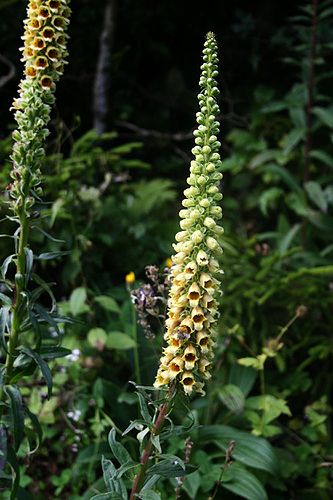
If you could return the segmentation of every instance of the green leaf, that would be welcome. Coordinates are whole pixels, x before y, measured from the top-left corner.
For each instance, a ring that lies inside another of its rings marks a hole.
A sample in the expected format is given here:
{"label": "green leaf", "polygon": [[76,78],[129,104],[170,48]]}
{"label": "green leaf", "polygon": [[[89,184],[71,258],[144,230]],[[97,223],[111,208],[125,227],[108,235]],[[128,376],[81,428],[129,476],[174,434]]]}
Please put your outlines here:
{"label": "green leaf", "polygon": [[300,195],[304,194],[302,189],[293,175],[285,168],[281,166],[277,165],[268,165],[266,166],[265,167],[265,173],[270,173],[279,177],[291,190],[300,194]]}
{"label": "green leaf", "polygon": [[107,459],[103,455],[102,460],[102,464],[103,474],[104,480],[111,493],[115,493],[119,495],[119,497],[123,500],[127,499],[127,492],[126,488],[122,479],[115,479],[117,471],[114,465],[111,460]]}
{"label": "green leaf", "polygon": [[99,348],[104,348],[105,345],[107,340],[107,334],[104,329],[100,328],[93,328],[88,332],[87,339],[89,343],[92,347]]}
{"label": "green leaf", "polygon": [[293,240],[302,227],[301,224],[295,224],[294,226],[290,228],[288,232],[279,240],[278,247],[281,253],[286,253],[289,248]]}
{"label": "green leaf", "polygon": [[128,335],[121,332],[114,331],[116,332],[109,332],[106,344],[108,348],[124,350],[133,348],[137,345],[136,344],[135,340]]}
{"label": "green leaf", "polygon": [[134,464],[134,463],[130,455],[124,446],[120,443],[116,441],[116,431],[113,427],[110,432],[108,437],[108,441],[112,452],[114,456],[118,461],[120,465],[124,465],[126,463],[130,463]]}
{"label": "green leaf", "polygon": [[34,308],[38,314],[38,316],[42,319],[48,324],[54,328],[58,335],[60,335],[60,333],[59,328],[57,323],[51,314],[43,307],[39,304],[34,304]]}
{"label": "green leaf", "polygon": [[315,107],[311,110],[320,120],[323,124],[331,128],[333,128],[333,106],[327,108]]}
{"label": "green leaf", "polygon": [[85,302],[87,298],[87,293],[85,288],[83,287],[79,287],[74,290],[71,294],[69,301],[69,305],[70,311],[73,316],[77,316],[79,314],[83,312],[85,312]]}
{"label": "green leaf", "polygon": [[228,382],[237,386],[241,389],[245,397],[249,394],[254,384],[257,377],[257,371],[251,368],[239,365],[238,363],[233,363],[230,370]]}
{"label": "green leaf", "polygon": [[222,487],[243,498],[250,500],[267,500],[267,494],[261,483],[254,475],[239,464],[233,462],[225,471],[223,477]]}
{"label": "green leaf", "polygon": [[152,420],[151,416],[149,412],[147,403],[144,397],[140,392],[136,392],[139,402],[140,412],[145,422],[148,426],[152,424]]}
{"label": "green leaf", "polygon": [[303,128],[293,128],[289,133],[284,136],[281,142],[283,148],[283,152],[287,157],[290,153],[297,145],[302,139],[304,137],[304,133],[305,133]]}
{"label": "green leaf", "polygon": [[161,500],[161,495],[158,493],[150,489],[151,490],[146,490],[138,494],[137,497],[142,500]]}
{"label": "green leaf", "polygon": [[26,346],[22,346],[19,351],[25,354],[35,361],[35,362],[39,367],[41,371],[48,388],[48,398],[49,400],[52,394],[52,375],[49,367],[45,360],[35,351]]}
{"label": "green leaf", "polygon": [[6,273],[7,275],[8,268],[10,264],[14,259],[15,256],[16,258],[16,254],[11,254],[13,255],[9,255],[4,261],[1,267],[1,274],[4,279],[6,278]]}
{"label": "green leaf", "polygon": [[310,153],[310,157],[316,159],[320,161],[326,165],[331,168],[333,168],[333,157],[321,150],[312,150]]}
{"label": "green leaf", "polygon": [[7,434],[6,429],[1,423],[0,428],[0,473],[4,471],[4,469],[7,459]]}
{"label": "green leaf", "polygon": [[199,428],[198,432],[200,442],[215,442],[218,447],[225,451],[228,449],[230,441],[234,440],[236,444],[235,449],[232,455],[234,459],[245,465],[247,465],[256,469],[261,469],[274,474],[277,472],[277,460],[272,447],[266,439],[254,436],[247,432],[239,430],[229,426],[221,425],[212,425]]}
{"label": "green leaf", "polygon": [[12,305],[12,302],[11,298],[4,294],[0,292],[0,298],[1,302],[5,305],[10,306]]}
{"label": "green leaf", "polygon": [[144,483],[143,488],[142,486],[141,492],[149,490],[159,481],[160,477],[160,476],[156,474],[152,476],[147,478]]}
{"label": "green leaf", "polygon": [[240,388],[232,384],[225,385],[218,390],[218,395],[223,404],[233,413],[241,413],[244,407],[245,402],[245,398],[243,393]]}
{"label": "green leaf", "polygon": [[6,332],[9,319],[9,313],[10,307],[6,306],[1,308],[0,313],[0,345],[6,352],[5,332]]}
{"label": "green leaf", "polygon": [[197,498],[197,494],[201,484],[201,479],[199,471],[196,471],[188,475],[182,486],[182,490],[184,490],[191,499],[194,500]]}
{"label": "green leaf", "polygon": [[260,209],[265,216],[268,212],[268,208],[272,207],[274,203],[284,192],[282,189],[276,187],[272,187],[264,191],[259,198],[259,203]]}
{"label": "green leaf", "polygon": [[25,248],[26,266],[26,284],[30,278],[31,273],[33,265],[33,261],[34,257],[32,250],[29,248]]}
{"label": "green leaf", "polygon": [[72,252],[68,251],[52,251],[54,252],[49,252],[43,253],[39,255],[34,257],[36,261],[37,260],[50,260],[67,255],[68,255]]}
{"label": "green leaf", "polygon": [[182,477],[194,471],[192,469],[185,465],[183,461],[178,457],[172,456],[172,458],[168,458],[161,460],[157,463],[151,466],[147,471],[147,475],[152,475],[156,474],[166,478],[171,477]]}
{"label": "green leaf", "polygon": [[328,204],[325,195],[325,193],[321,187],[320,184],[314,181],[309,181],[304,184],[304,186],[307,192],[309,197],[314,204],[323,212],[326,213]]}
{"label": "green leaf", "polygon": [[16,452],[18,450],[23,439],[24,433],[24,408],[22,398],[20,391],[16,386],[12,385],[5,386],[5,391],[8,396],[10,400],[11,409],[13,418],[13,431],[15,447]]}
{"label": "green leaf", "polygon": [[50,346],[42,346],[40,350],[40,355],[43,359],[47,360],[51,360],[67,356],[72,352],[71,350],[63,347],[54,346],[56,347]]}
{"label": "green leaf", "polygon": [[271,395],[262,395],[253,397],[247,399],[246,404],[246,408],[252,409],[256,409],[260,410],[264,412],[264,423],[268,423],[280,416],[281,414],[292,415],[286,402],[286,401],[281,398],[277,398]]}
{"label": "green leaf", "polygon": [[120,308],[115,300],[111,297],[104,295],[99,295],[101,296],[96,296],[94,300],[103,308],[106,310],[113,312],[118,313],[120,312]]}
{"label": "green leaf", "polygon": [[91,500],[124,500],[122,496],[121,496],[117,493],[113,493],[107,492],[109,493],[104,493],[98,494],[92,497],[91,496]]}
{"label": "green leaf", "polygon": [[26,406],[25,411],[30,420],[35,433],[37,436],[37,446],[34,451],[36,451],[41,443],[43,438],[43,433],[42,428],[36,415],[30,411],[28,407],[27,408]]}
{"label": "green leaf", "polygon": [[20,479],[20,469],[14,449],[9,445],[8,447],[7,460],[13,472],[13,479],[12,483],[10,500],[16,500],[17,498],[17,492],[19,487]]}
{"label": "green leaf", "polygon": [[52,286],[52,283],[48,283],[46,282],[36,274],[34,273],[32,273],[31,277],[35,283],[36,283],[48,294],[51,299],[52,303],[52,310],[54,309],[56,304],[56,300],[52,291],[50,287],[51,284]]}
{"label": "green leaf", "polygon": [[62,198],[58,198],[53,204],[52,206],[51,213],[50,221],[49,223],[50,227],[52,227],[58,215],[58,214],[65,203],[65,202]]}

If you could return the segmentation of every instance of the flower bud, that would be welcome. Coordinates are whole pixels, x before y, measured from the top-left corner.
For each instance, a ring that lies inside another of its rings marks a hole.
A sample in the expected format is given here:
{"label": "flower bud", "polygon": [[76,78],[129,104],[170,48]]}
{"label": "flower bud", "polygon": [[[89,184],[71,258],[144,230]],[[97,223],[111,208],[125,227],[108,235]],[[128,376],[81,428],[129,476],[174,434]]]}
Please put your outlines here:
{"label": "flower bud", "polygon": [[203,233],[199,230],[197,230],[192,233],[191,238],[194,244],[198,244],[201,243],[204,237]]}
{"label": "flower bud", "polygon": [[210,229],[211,229],[215,228],[216,224],[216,222],[210,217],[206,217],[204,220],[204,225]]}

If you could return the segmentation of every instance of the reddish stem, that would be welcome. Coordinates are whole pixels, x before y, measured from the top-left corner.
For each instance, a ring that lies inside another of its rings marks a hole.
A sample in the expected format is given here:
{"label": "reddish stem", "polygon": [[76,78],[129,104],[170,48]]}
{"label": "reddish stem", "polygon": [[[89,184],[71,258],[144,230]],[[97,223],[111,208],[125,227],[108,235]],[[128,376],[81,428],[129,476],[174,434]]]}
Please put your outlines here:
{"label": "reddish stem", "polygon": [[142,455],[140,462],[140,469],[135,478],[134,479],[130,496],[129,500],[134,500],[136,493],[139,493],[141,489],[145,474],[148,465],[148,461],[151,455],[153,443],[152,441],[152,437],[158,435],[162,429],[165,419],[169,411],[172,399],[174,388],[171,388],[166,402],[161,405],[159,412],[153,427],[151,431],[151,435],[148,441]]}

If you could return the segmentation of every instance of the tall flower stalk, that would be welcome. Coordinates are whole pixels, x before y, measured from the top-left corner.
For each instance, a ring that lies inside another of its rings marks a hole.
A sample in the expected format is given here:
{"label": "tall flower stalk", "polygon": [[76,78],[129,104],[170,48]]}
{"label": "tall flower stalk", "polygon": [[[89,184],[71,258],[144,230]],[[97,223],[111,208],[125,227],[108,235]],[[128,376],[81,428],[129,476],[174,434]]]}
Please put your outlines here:
{"label": "tall flower stalk", "polygon": [[[15,253],[7,258],[2,267],[2,284],[6,294],[2,294],[1,327],[2,350],[6,353],[5,365],[0,368],[0,417],[6,414],[11,404],[14,417],[13,430],[16,451],[23,437],[24,411],[21,395],[16,384],[20,377],[17,368],[27,368],[27,358],[39,365],[50,388],[49,373],[47,365],[38,352],[41,346],[40,325],[43,317],[51,322],[51,317],[35,305],[35,300],[38,293],[29,291],[29,283],[31,279],[47,292],[48,286],[33,273],[33,253],[29,246],[29,237],[32,227],[39,215],[34,203],[41,203],[41,166],[45,155],[44,142],[49,133],[48,124],[54,98],[55,85],[63,71],[67,52],[66,48],[68,36],[66,32],[70,14],[69,0],[29,0],[23,38],[22,59],[24,66],[24,76],[19,85],[19,96],[14,100],[12,108],[15,112],[17,127],[13,134],[14,143],[12,157],[13,167],[11,173],[12,182],[9,187],[11,219],[18,227],[14,234]],[[21,335],[30,330],[34,330],[38,338],[35,346],[21,345]],[[14,279],[7,276],[8,266],[14,270]],[[0,429],[3,435],[6,425],[2,425]],[[1,419],[0,424],[8,421]]]}
{"label": "tall flower stalk", "polygon": [[196,146],[191,150],[195,157],[190,166],[190,175],[187,180],[189,187],[184,191],[185,197],[182,203],[184,208],[180,212],[180,232],[176,233],[175,254],[172,258],[173,264],[171,271],[171,286],[168,303],[165,339],[168,345],[164,348],[154,386],[168,389],[150,428],[150,434],[140,460],[140,467],[132,486],[130,500],[134,499],[143,486],[152,451],[170,411],[179,386],[188,396],[194,393],[204,393],[204,383],[209,378],[213,355],[214,340],[216,335],[216,323],[219,316],[217,302],[217,298],[220,293],[220,281],[216,278],[222,271],[216,258],[222,251],[217,238],[224,231],[218,223],[222,216],[222,211],[218,204],[222,197],[219,188],[222,175],[219,171],[221,164],[219,152],[220,144],[217,138],[219,127],[217,117],[219,110],[216,99],[219,93],[216,82],[218,58],[214,33],[208,33],[204,45],[202,71],[200,82],[201,91],[198,97],[200,110],[197,114],[198,127],[194,133]]}
{"label": "tall flower stalk", "polygon": [[184,192],[185,198],[182,203],[184,208],[180,212],[180,232],[176,233],[174,248],[176,253],[173,257],[172,282],[168,304],[168,316],[165,337],[167,344],[163,351],[154,387],[162,387],[175,381],[181,385],[186,394],[197,392],[202,393],[205,380],[209,378],[213,354],[214,341],[216,334],[215,325],[219,316],[216,298],[220,293],[220,282],[216,276],[222,272],[216,257],[222,250],[216,237],[223,233],[223,228],[217,223],[222,216],[222,211],[218,204],[222,197],[218,187],[223,175],[219,172],[221,162],[219,153],[220,143],[217,138],[219,131],[219,124],[216,117],[220,111],[215,97],[219,94],[216,81],[218,60],[216,41],[213,33],[208,33],[203,52],[202,74],[200,80],[201,91],[198,97],[200,110],[197,114],[198,127],[194,132],[196,146],[191,150],[195,157],[190,166],[190,175],[187,180],[189,186]]}

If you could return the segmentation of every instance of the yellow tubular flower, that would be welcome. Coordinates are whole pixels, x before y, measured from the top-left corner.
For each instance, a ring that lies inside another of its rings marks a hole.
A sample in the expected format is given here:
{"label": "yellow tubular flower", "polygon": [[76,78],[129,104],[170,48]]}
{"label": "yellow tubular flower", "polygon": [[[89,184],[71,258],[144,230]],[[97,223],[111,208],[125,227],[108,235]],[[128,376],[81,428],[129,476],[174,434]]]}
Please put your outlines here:
{"label": "yellow tubular flower", "polygon": [[219,109],[215,99],[218,93],[216,81],[217,71],[217,48],[214,35],[208,32],[203,53],[202,74],[200,80],[201,91],[198,97],[200,110],[197,114],[198,127],[194,134],[196,146],[191,150],[195,157],[190,166],[190,175],[187,180],[189,186],[184,192],[185,198],[182,203],[184,208],[180,211],[180,231],[176,233],[174,248],[175,254],[172,258],[171,279],[172,283],[169,296],[165,338],[167,345],[164,349],[154,387],[166,386],[172,383],[179,383],[186,394],[190,396],[193,392],[204,394],[203,388],[205,381],[211,376],[210,371],[213,354],[212,350],[216,333],[214,326],[219,316],[216,298],[221,295],[220,284],[216,276],[221,273],[217,257],[222,251],[218,240],[224,229],[217,224],[223,214],[218,204],[222,197],[218,187],[223,174],[219,172],[221,165],[219,150],[220,144],[217,139],[219,125],[216,119]]}
{"label": "yellow tubular flower", "polygon": [[[25,75],[30,79],[36,79],[44,90],[48,90],[53,89],[53,85],[59,78],[62,73],[59,69],[60,65],[54,65],[60,61],[63,69],[64,60],[67,55],[66,46],[68,36],[63,30],[67,26],[70,13],[68,6],[69,0],[62,1],[54,0],[40,0],[38,1],[30,1],[27,10],[27,18],[25,21],[25,31],[22,39],[24,40],[23,57],[25,64]],[[62,44],[58,43],[55,37],[55,32],[61,30],[62,38]],[[47,80],[43,79],[45,75],[45,70],[47,70]],[[22,84],[20,92],[23,91]],[[52,46],[49,44],[52,40]]]}

